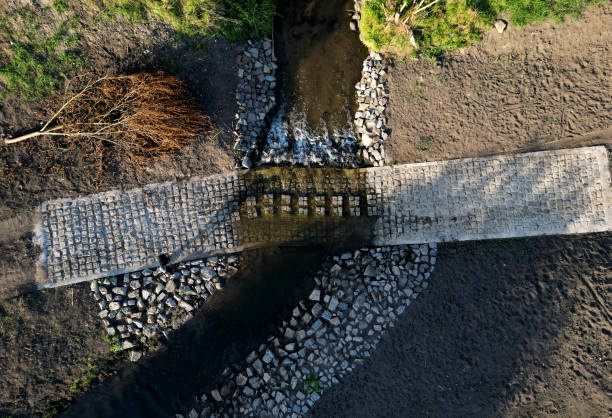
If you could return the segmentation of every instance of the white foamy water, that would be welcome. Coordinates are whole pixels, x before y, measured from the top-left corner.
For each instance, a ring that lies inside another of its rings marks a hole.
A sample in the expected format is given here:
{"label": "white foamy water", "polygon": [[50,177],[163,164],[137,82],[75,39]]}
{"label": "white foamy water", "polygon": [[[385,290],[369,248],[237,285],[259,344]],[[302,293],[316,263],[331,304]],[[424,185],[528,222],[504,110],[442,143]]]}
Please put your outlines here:
{"label": "white foamy water", "polygon": [[322,120],[317,128],[308,127],[304,113],[291,112],[286,118],[286,112],[282,108],[273,118],[267,137],[265,146],[258,164],[285,164],[311,166],[335,165],[350,166],[356,165],[355,153],[357,148],[357,140],[352,125],[350,115],[347,115],[347,124],[343,130],[333,129],[331,132]]}

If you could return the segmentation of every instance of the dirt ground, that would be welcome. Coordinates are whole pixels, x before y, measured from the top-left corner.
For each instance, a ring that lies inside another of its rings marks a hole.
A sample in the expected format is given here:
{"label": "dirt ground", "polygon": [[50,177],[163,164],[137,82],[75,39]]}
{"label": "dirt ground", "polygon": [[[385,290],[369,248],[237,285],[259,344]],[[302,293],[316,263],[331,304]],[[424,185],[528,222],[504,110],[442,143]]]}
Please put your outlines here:
{"label": "dirt ground", "polygon": [[[596,417],[612,415],[612,315],[609,310],[612,287],[612,234],[605,233],[579,237],[554,237],[442,245],[430,286],[382,341],[370,360],[323,396],[312,411],[312,417],[501,416],[531,416]],[[387,110],[392,139],[385,145],[388,163],[421,162],[501,153],[607,143],[612,139],[612,78],[609,70],[612,56],[612,9],[610,4],[588,9],[581,20],[570,19],[561,25],[548,22],[488,34],[480,45],[445,56],[440,66],[423,58],[396,64],[389,69],[390,103]]]}
{"label": "dirt ground", "polygon": [[[16,285],[23,283],[24,275],[32,276],[30,269],[37,256],[31,247],[32,222],[37,205],[48,199],[67,197],[120,188],[128,188],[144,184],[183,179],[196,175],[204,175],[230,170],[233,166],[233,154],[232,123],[235,110],[234,92],[237,82],[235,59],[241,46],[233,46],[226,40],[197,39],[189,42],[177,41],[173,29],[158,23],[130,24],[118,17],[112,20],[102,20],[98,13],[76,1],[72,1],[81,36],[77,47],[88,60],[87,69],[96,75],[159,69],[178,76],[184,83],[188,91],[201,102],[203,111],[211,117],[219,131],[212,137],[202,138],[174,155],[162,156],[140,171],[128,166],[120,154],[114,155],[105,164],[106,168],[100,173],[98,162],[89,155],[88,147],[67,147],[56,139],[39,139],[3,147],[0,151],[0,269],[7,274],[2,288],[8,291],[0,297],[9,297],[17,294]],[[10,97],[0,98],[0,132],[8,136],[18,135],[39,126],[53,114],[63,99],[62,93],[41,101],[25,101]],[[45,23],[40,28],[41,33],[53,33],[60,19],[48,5],[52,2],[16,0],[0,3],[0,16],[4,13],[15,14],[19,7],[26,5]],[[7,47],[0,42],[0,49]]]}
{"label": "dirt ground", "polygon": [[[177,154],[160,158],[140,172],[124,164],[120,155],[107,163],[107,169],[100,173],[85,147],[63,148],[62,144],[48,138],[0,148],[0,268],[20,284],[37,257],[31,242],[32,221],[36,206],[44,200],[184,178],[225,171],[233,167],[231,127],[234,111],[234,91],[237,81],[234,59],[240,48],[224,40],[196,40],[192,42],[177,42],[172,28],[153,22],[146,24],[129,24],[121,19],[101,20],[99,14],[76,1],[69,1],[79,19],[79,32],[82,36],[77,46],[88,60],[87,68],[95,77],[105,74],[160,69],[180,77],[189,92],[201,102],[203,111],[211,117],[219,131],[215,137],[202,139]],[[70,388],[77,379],[88,373],[97,374],[88,364],[100,369],[113,360],[87,284],[73,287],[17,295],[18,288],[0,295],[0,416],[31,416],[38,410],[52,411],[55,404],[60,411],[67,400],[80,392]],[[63,98],[61,93],[41,101],[24,101],[11,97],[0,98],[0,135],[13,136],[34,129],[49,118]],[[59,19],[46,0],[9,0],[0,3],[0,14],[13,13],[22,6],[29,6],[40,19],[47,22],[40,29],[40,33],[53,33]],[[11,284],[4,281],[1,289],[9,289]],[[0,49],[7,46],[0,41]]]}
{"label": "dirt ground", "polygon": [[440,61],[441,67],[424,58],[396,63],[389,71],[390,102],[387,111],[391,136],[386,145],[388,163],[418,162],[477,156],[530,149],[538,145],[542,148],[552,148],[548,143],[564,139],[563,147],[610,141],[612,137],[612,22],[612,6],[606,2],[604,6],[588,8],[581,19],[568,18],[564,23],[543,22],[520,28],[509,27],[502,35],[493,29],[478,45],[448,54]]}
{"label": "dirt ground", "polygon": [[75,381],[89,372],[98,372],[92,367],[99,367],[106,359],[111,360],[110,346],[104,339],[103,325],[97,316],[97,309],[87,283],[82,285],[32,293],[12,299],[0,301],[0,395],[0,416],[33,416],[36,411],[53,410],[53,404],[65,398],[69,398],[80,391],[71,388]]}
{"label": "dirt ground", "polygon": [[[579,237],[495,241],[442,246],[431,289],[418,299],[396,328],[387,334],[370,361],[326,394],[316,405],[313,416],[542,416],[604,416],[612,414],[610,356],[612,325],[610,306],[612,234]],[[610,6],[589,9],[581,20],[560,24],[544,23],[487,35],[484,42],[463,52],[448,54],[439,70],[428,60],[407,61],[390,68],[389,125],[393,132],[386,151],[390,162],[422,161],[473,156],[543,146],[557,140],[569,147],[586,137],[595,142],[610,139],[612,115]],[[44,200],[222,171],[231,168],[231,123],[234,111],[235,55],[239,49],[224,41],[201,41],[198,47],[173,42],[172,29],[159,25],[130,25],[117,20],[96,25],[93,12],[83,7],[81,46],[96,74],[159,68],[179,76],[221,130],[215,139],[203,140],[174,156],[162,158],[138,174],[117,159],[100,177],[83,149],[64,150],[48,139],[0,150],[0,269],[22,275],[24,254],[32,254],[30,228],[33,209]],[[79,391],[70,389],[77,378],[113,359],[86,284],[0,300],[0,415],[31,416],[38,409],[61,405]],[[0,127],[7,135],[20,134],[45,120],[61,96],[39,103],[0,99]],[[0,13],[23,4],[46,4],[50,1],[19,1],[0,3]]]}
{"label": "dirt ground", "polygon": [[554,237],[442,245],[429,288],[400,319],[397,326],[385,335],[370,360],[323,396],[315,405],[312,417],[395,417],[418,416],[444,417],[459,416],[527,416],[602,417],[612,415],[612,318],[609,311],[612,283],[612,233],[578,237]]}

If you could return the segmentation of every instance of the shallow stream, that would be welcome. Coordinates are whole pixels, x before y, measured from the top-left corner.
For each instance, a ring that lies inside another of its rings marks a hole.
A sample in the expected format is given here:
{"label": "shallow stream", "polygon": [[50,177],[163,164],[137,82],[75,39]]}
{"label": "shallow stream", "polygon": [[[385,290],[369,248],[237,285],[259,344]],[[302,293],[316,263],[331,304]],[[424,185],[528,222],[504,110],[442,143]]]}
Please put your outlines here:
{"label": "shallow stream", "polygon": [[241,270],[229,280],[226,287],[208,299],[194,319],[172,334],[167,346],[133,364],[126,363],[124,369],[91,390],[75,402],[62,416],[71,417],[141,417],[170,416],[191,406],[195,396],[211,389],[225,367],[241,361],[274,331],[277,320],[296,305],[298,301],[308,296],[314,285],[311,275],[325,257],[325,249],[313,247],[274,247],[266,249],[244,252]]}
{"label": "shallow stream", "polygon": [[[270,131],[267,138],[267,146],[262,159],[264,163],[279,163],[292,162],[304,165],[338,165],[351,161],[354,155],[356,138],[353,129],[353,118],[357,107],[355,85],[361,78],[362,63],[369,53],[360,41],[357,32],[351,31],[349,25],[354,5],[353,0],[285,0],[278,3],[278,16],[275,23],[274,44],[279,66],[279,87],[277,93],[277,111],[272,117]],[[291,152],[283,154],[280,150],[289,148]]]}
{"label": "shallow stream", "polygon": [[[312,273],[319,267],[326,254],[341,249],[318,246],[304,247],[275,247],[244,252],[241,270],[228,283],[227,287],[210,298],[194,318],[173,334],[166,347],[145,357],[135,364],[126,363],[123,370],[98,385],[72,404],[63,417],[138,417],[171,416],[193,405],[195,396],[213,388],[226,367],[244,360],[250,351],[258,348],[275,329],[275,322],[296,305],[298,301],[307,297],[313,287]],[[269,163],[293,161],[298,164],[334,165],[354,156],[355,137],[352,126],[355,109],[355,85],[361,77],[361,65],[368,52],[359,41],[358,34],[348,29],[353,0],[287,0],[278,2],[278,15],[274,37],[275,50],[279,60],[278,110],[273,118],[268,149]],[[291,151],[278,161],[273,158],[274,148],[282,145]],[[335,243],[336,248],[346,243]],[[358,239],[352,245],[359,245]]]}

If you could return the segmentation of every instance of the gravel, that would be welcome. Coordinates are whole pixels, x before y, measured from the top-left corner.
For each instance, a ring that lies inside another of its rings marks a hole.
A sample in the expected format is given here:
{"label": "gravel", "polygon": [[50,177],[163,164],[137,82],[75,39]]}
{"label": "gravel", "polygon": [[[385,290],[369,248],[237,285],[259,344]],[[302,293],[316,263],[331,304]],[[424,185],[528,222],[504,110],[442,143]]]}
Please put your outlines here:
{"label": "gravel", "polygon": [[251,168],[257,158],[257,145],[259,137],[263,135],[267,125],[265,118],[269,111],[273,109],[276,104],[275,90],[276,86],[275,72],[277,67],[271,39],[266,39],[256,42],[249,41],[247,46],[242,53],[238,55],[237,60],[239,81],[236,92],[237,113],[235,115],[235,129],[234,129],[236,160],[239,166],[243,168]]}
{"label": "gravel", "polygon": [[192,317],[192,312],[203,304],[210,296],[223,287],[224,280],[235,273],[239,265],[239,258],[235,255],[223,257],[212,257],[183,264],[169,268],[161,267],[154,271],[148,270],[101,279],[92,282],[91,287],[92,293],[100,308],[99,315],[103,322],[113,349],[122,350],[138,348],[131,352],[129,357],[131,361],[138,361],[152,344],[169,330],[177,329]]}
{"label": "gravel", "polygon": [[225,373],[226,383],[202,396],[197,409],[200,417],[253,416],[278,416],[297,417],[306,414],[325,391],[357,367],[373,353],[382,335],[393,326],[412,302],[427,286],[437,252],[436,244],[424,244],[388,247],[366,248],[330,258],[328,267],[315,273],[316,288],[307,300],[300,301],[276,333],[257,349],[249,354],[242,365]]}
{"label": "gravel", "polygon": [[364,161],[374,166],[384,166],[385,155],[383,143],[389,135],[385,127],[387,121],[384,114],[388,101],[389,92],[386,87],[385,77],[387,68],[387,64],[379,53],[371,52],[369,56],[363,63],[362,78],[356,86],[357,93],[358,109],[355,115],[355,129],[359,138],[361,147],[360,154]]}

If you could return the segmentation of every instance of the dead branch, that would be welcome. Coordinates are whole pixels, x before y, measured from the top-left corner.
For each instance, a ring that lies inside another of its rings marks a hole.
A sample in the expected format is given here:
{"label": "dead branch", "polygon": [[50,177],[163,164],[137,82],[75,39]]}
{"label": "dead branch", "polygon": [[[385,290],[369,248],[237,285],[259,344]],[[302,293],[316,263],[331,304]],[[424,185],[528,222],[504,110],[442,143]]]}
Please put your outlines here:
{"label": "dead branch", "polygon": [[194,98],[187,93],[178,79],[159,72],[154,74],[144,73],[129,75],[107,76],[91,81],[79,92],[66,101],[44,125],[39,131],[3,141],[6,146],[41,136],[62,137],[67,139],[88,137],[93,140],[97,148],[105,146],[118,147],[129,160],[138,165],[153,156],[177,150],[203,134],[211,131],[213,126],[208,117],[202,114],[199,105]]}

